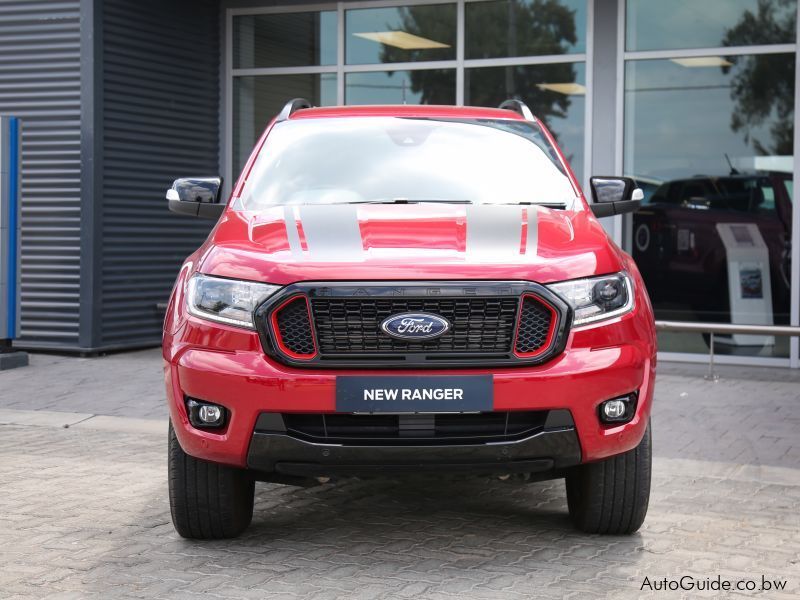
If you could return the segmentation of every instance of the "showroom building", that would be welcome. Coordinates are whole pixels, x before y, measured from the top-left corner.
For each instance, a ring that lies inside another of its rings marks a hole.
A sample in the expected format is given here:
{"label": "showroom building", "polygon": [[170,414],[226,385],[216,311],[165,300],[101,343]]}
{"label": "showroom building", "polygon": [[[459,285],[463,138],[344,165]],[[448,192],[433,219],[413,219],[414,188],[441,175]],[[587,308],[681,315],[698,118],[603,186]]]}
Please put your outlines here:
{"label": "showroom building", "polygon": [[[171,0],[0,0],[0,111],[22,119],[21,347],[88,353],[160,343],[161,308],[182,259],[201,243],[212,225],[167,213],[164,192],[176,176],[223,174],[228,191],[260,133],[288,99],[303,96],[317,105],[395,103],[498,105],[507,98],[520,98],[551,128],[583,183],[593,174],[624,174],[636,178],[647,199],[638,214],[604,223],[617,242],[634,255],[646,281],[659,320],[800,325],[800,213],[792,210],[797,137],[797,0],[385,0],[344,2]],[[800,367],[798,338],[735,335],[716,337],[720,362]],[[698,333],[664,333],[658,339],[664,359],[706,360],[708,337]]]}

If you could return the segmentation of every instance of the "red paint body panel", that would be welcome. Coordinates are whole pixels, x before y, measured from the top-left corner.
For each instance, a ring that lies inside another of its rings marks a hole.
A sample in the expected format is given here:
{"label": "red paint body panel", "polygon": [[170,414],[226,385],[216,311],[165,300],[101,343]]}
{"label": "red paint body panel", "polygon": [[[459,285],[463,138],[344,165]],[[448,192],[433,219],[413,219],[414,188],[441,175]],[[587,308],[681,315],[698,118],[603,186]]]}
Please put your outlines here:
{"label": "red paint body panel", "polygon": [[[187,280],[194,272],[285,285],[301,281],[392,280],[524,280],[545,283],[625,271],[634,279],[635,309],[626,316],[571,330],[565,352],[542,365],[485,369],[425,370],[431,374],[493,374],[496,410],[570,409],[575,422],[584,461],[594,461],[632,449],[640,442],[650,415],[656,363],[655,333],[652,309],[637,268],[630,257],[613,243],[588,208],[573,175],[569,173],[579,199],[573,210],[553,210],[531,206],[497,206],[518,218],[519,228],[505,246],[488,252],[470,242],[469,229],[480,216],[470,206],[450,204],[362,205],[345,207],[360,238],[340,252],[335,231],[321,239],[303,218],[306,207],[276,207],[255,214],[228,208],[203,246],[187,260],[178,277],[166,314],[163,350],[167,394],[171,418],[183,450],[196,457],[243,467],[256,420],[260,412],[333,412],[335,408],[335,379],[340,370],[307,370],[285,366],[265,356],[256,332],[202,320],[187,314],[184,294]],[[522,118],[506,110],[462,107],[365,107],[314,108],[300,111],[291,118],[316,118],[346,116],[431,116],[467,118]],[[189,425],[184,403],[185,395],[222,404],[230,410],[230,419],[221,432],[200,431]],[[630,423],[612,427],[600,425],[596,414],[599,402],[638,390],[637,414]],[[236,197],[268,132],[259,142],[234,191]],[[368,370],[368,374],[398,374],[394,371]]]}

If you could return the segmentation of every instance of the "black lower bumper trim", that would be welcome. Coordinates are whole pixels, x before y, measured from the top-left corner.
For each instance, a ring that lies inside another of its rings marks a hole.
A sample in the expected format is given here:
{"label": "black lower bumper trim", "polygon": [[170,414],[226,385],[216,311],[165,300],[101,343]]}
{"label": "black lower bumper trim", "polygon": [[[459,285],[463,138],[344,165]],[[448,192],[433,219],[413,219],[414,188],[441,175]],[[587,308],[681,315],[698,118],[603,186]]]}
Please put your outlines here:
{"label": "black lower bumper trim", "polygon": [[498,472],[541,472],[561,469],[579,464],[581,457],[579,441],[574,427],[554,430],[545,430],[521,440],[484,444],[421,446],[401,445],[351,446],[310,442],[279,433],[254,432],[248,455],[248,468],[265,473],[276,472],[290,475],[313,476],[370,474],[395,472],[438,471],[485,473]]}
{"label": "black lower bumper trim", "polygon": [[335,465],[312,463],[279,462],[275,464],[276,471],[281,474],[304,477],[373,475],[403,473],[451,472],[456,473],[540,473],[554,470],[554,462],[551,458],[508,462],[488,463],[428,463],[406,464],[339,464]]}

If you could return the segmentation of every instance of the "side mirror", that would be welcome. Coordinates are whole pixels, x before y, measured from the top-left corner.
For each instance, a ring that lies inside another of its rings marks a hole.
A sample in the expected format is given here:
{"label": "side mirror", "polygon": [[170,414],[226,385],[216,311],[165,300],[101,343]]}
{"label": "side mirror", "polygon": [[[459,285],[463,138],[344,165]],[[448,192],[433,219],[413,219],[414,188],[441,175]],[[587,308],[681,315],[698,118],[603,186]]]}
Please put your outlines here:
{"label": "side mirror", "polygon": [[607,177],[598,176],[590,178],[590,185],[593,202],[590,208],[596,217],[604,217],[633,212],[639,208],[644,197],[642,190],[637,188],[634,180],[627,177]]}
{"label": "side mirror", "polygon": [[219,218],[225,209],[225,204],[221,202],[220,195],[223,181],[221,177],[209,177],[205,178],[184,178],[176,179],[166,194],[170,211],[180,214],[215,220]]}

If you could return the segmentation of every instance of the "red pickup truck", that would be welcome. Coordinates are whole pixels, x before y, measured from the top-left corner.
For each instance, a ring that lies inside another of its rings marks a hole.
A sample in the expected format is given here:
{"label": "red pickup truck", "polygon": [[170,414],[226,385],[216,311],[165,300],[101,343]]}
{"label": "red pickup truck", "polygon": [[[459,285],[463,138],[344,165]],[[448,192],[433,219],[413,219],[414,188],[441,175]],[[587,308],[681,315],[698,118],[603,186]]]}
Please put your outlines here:
{"label": "red pickup truck", "polygon": [[630,178],[592,177],[592,203],[587,203],[572,171],[545,126],[520,101],[507,101],[499,108],[431,106],[313,107],[295,99],[269,124],[224,204],[219,177],[177,179],[167,195],[171,211],[218,220],[207,240],[180,268],[165,318],[163,351],[170,422],[168,450],[170,500],[174,525],[183,537],[205,539],[238,536],[252,520],[255,481],[300,484],[340,477],[427,472],[463,472],[500,475],[523,474],[529,480],[565,477],[569,512],[576,527],[587,532],[616,534],[637,531],[646,516],[650,487],[651,450],[650,419],[656,360],[653,312],[634,260],[613,244],[595,217],[634,211],[643,196]]}

